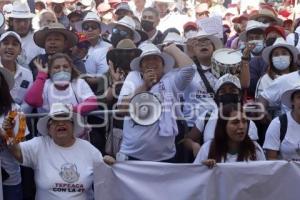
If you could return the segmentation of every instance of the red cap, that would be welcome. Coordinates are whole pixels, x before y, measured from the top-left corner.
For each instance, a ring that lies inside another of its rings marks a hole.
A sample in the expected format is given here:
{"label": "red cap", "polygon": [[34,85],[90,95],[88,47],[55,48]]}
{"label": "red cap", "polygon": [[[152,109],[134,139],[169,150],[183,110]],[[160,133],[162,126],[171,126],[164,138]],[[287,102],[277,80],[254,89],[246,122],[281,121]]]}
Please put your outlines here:
{"label": "red cap", "polygon": [[265,35],[267,36],[270,32],[275,32],[279,34],[279,35],[285,39],[286,38],[285,29],[283,27],[275,25],[271,25],[273,26],[269,26],[265,31]]}
{"label": "red cap", "polygon": [[246,14],[243,14],[238,17],[233,18],[232,21],[234,23],[238,23],[239,24],[244,20],[248,20],[249,18],[248,14],[244,13]]}
{"label": "red cap", "polygon": [[190,21],[186,23],[185,23],[183,27],[184,30],[188,28],[191,28],[198,29],[198,25],[194,22]]}

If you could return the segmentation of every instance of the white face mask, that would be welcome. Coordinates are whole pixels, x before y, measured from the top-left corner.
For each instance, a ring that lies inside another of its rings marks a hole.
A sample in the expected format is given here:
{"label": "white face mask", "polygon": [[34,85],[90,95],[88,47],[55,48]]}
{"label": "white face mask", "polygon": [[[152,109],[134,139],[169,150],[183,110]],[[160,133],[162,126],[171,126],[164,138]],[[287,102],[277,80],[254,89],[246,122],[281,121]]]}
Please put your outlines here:
{"label": "white face mask", "polygon": [[262,51],[264,47],[264,41],[262,40],[253,40],[248,42],[256,45],[255,46],[253,50],[252,48],[252,53],[257,54],[259,54],[261,51],[262,53]]}
{"label": "white face mask", "polygon": [[284,70],[288,68],[290,64],[290,56],[276,56],[278,57],[273,57],[272,60],[273,65],[276,69],[282,71],[280,70]]}
{"label": "white face mask", "polygon": [[57,72],[53,74],[51,78],[52,80],[55,84],[55,85],[59,85],[63,86],[64,85],[68,85],[70,82],[71,78],[71,74],[70,72],[60,71],[61,72]]}

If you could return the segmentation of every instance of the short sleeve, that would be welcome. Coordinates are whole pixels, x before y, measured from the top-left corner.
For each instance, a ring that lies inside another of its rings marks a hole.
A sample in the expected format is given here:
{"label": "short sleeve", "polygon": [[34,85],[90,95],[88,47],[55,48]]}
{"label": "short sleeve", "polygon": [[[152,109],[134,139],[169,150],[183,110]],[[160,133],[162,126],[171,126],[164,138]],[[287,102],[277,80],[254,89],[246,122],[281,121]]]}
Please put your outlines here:
{"label": "short sleeve", "polygon": [[263,150],[260,145],[256,142],[254,142],[256,147],[256,159],[257,161],[261,161],[266,160],[266,158]]}
{"label": "short sleeve", "polygon": [[263,148],[266,149],[272,150],[279,151],[280,147],[280,124],[279,117],[278,117],[274,119],[273,119],[268,128],[266,132],[265,140],[264,143]]}
{"label": "short sleeve", "polygon": [[25,167],[30,167],[34,169],[37,165],[38,159],[39,146],[42,141],[42,136],[40,137],[36,137],[30,140],[23,142],[20,143],[21,152],[22,152],[23,161],[22,165],[27,166]]}
{"label": "short sleeve", "polygon": [[208,159],[209,150],[211,145],[211,141],[204,143],[201,147],[193,163],[196,164],[202,164],[203,161]]}
{"label": "short sleeve", "polygon": [[248,134],[250,138],[250,139],[255,141],[259,139],[258,137],[258,133],[257,128],[255,124],[252,120],[250,120]]}
{"label": "short sleeve", "polygon": [[136,71],[131,71],[127,76],[121,89],[118,101],[119,103],[121,102],[123,97],[125,96],[129,96],[134,94],[135,90],[143,84],[143,79],[142,81],[140,73]]}

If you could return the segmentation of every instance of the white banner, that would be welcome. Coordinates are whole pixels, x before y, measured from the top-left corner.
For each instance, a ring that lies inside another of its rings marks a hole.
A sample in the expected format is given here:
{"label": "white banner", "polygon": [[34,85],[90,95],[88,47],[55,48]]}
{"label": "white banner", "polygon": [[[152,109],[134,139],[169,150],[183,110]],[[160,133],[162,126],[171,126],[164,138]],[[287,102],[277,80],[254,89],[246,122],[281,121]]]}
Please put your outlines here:
{"label": "white banner", "polygon": [[197,25],[206,32],[210,34],[212,34],[218,37],[219,38],[223,38],[223,26],[222,17],[220,16],[212,16],[212,17],[201,19],[196,21]]}
{"label": "white banner", "polygon": [[247,163],[235,163],[219,164],[212,169],[208,169],[206,166],[189,164],[172,164],[148,162],[136,161],[128,161],[130,162],[118,163],[110,167],[103,164],[96,166],[95,173],[95,199],[98,200],[191,200],[251,200],[272,200],[276,199],[297,200],[300,198],[300,163],[281,161],[263,161]]}

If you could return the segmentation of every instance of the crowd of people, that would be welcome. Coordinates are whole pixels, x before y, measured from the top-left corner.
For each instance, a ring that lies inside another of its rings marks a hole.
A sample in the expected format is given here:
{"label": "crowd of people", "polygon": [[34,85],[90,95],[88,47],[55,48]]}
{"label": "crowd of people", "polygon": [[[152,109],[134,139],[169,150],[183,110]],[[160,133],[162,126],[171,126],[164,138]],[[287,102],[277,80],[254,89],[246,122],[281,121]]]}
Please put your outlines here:
{"label": "crowd of people", "polygon": [[[117,162],[125,162],[131,160],[176,163],[204,164],[211,168],[218,163],[258,161],[263,160],[300,160],[300,136],[298,131],[300,127],[300,43],[299,39],[300,9],[293,1],[269,2],[252,1],[245,5],[239,1],[209,0],[184,1],[162,0],[37,0],[33,1],[1,0],[0,5],[0,131],[1,138],[0,153],[3,195],[5,200],[38,199],[48,200],[67,199],[93,199],[93,165],[101,163],[112,166]],[[219,19],[220,25],[204,23]],[[151,106],[139,106],[148,101]],[[24,127],[24,116],[28,117]],[[34,9],[28,5],[34,2]]]}

